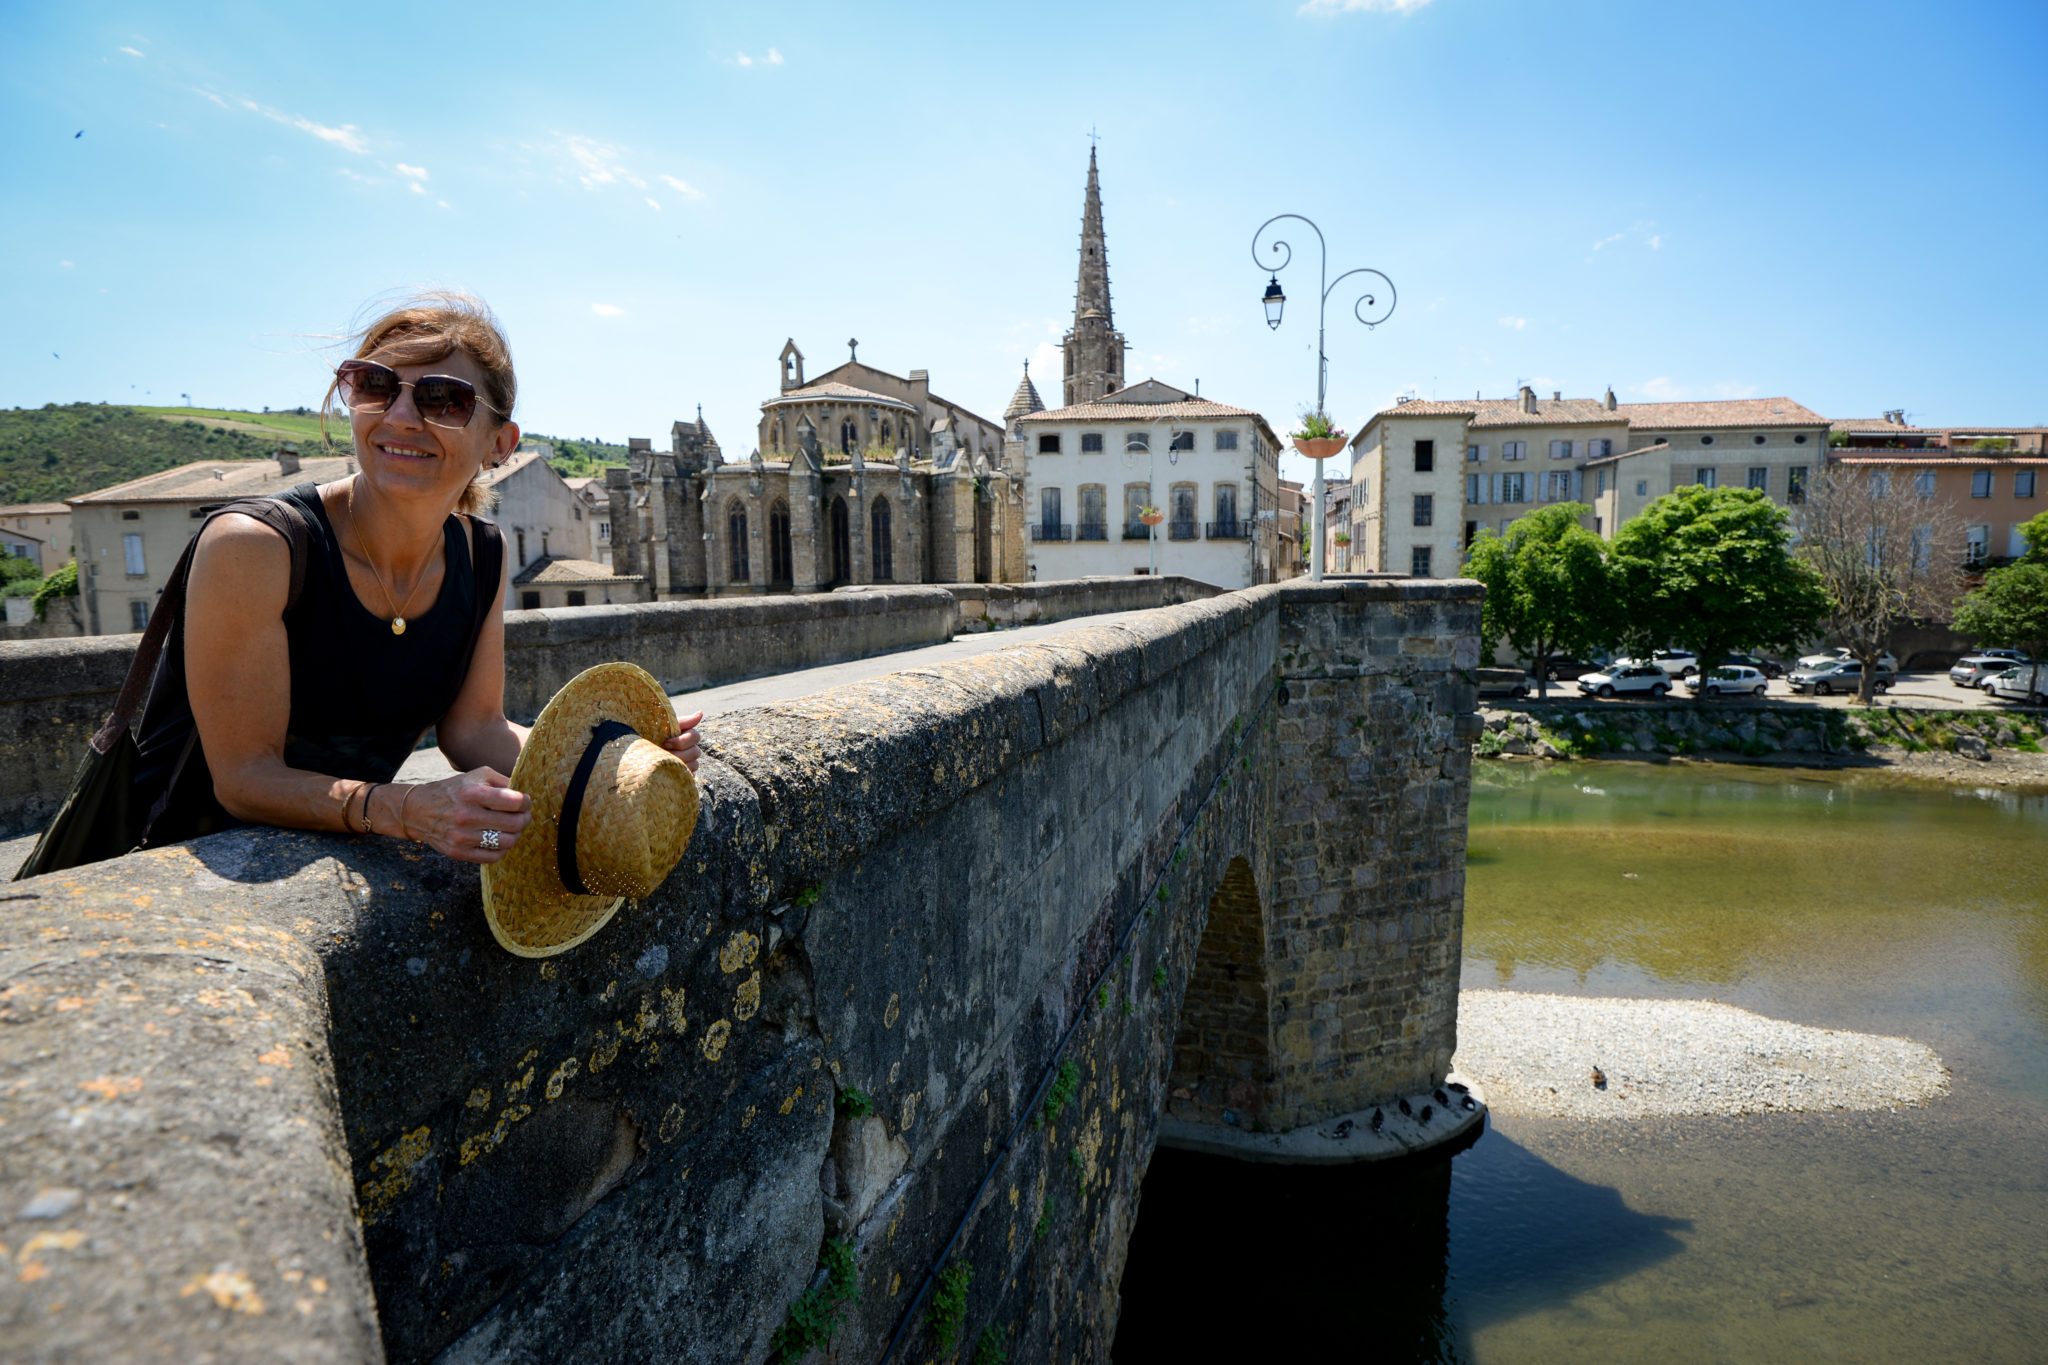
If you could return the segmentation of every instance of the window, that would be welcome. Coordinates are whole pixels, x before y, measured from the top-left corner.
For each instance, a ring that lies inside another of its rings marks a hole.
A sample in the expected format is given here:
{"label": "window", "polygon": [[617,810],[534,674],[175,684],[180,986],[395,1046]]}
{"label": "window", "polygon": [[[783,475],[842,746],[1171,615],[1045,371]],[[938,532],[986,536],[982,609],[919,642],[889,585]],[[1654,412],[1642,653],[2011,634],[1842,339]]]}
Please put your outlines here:
{"label": "window", "polygon": [[130,533],[123,536],[125,571],[127,575],[138,577],[146,575],[142,535],[138,533]]}
{"label": "window", "polygon": [[871,579],[876,582],[893,582],[893,533],[892,512],[886,497],[877,497],[871,506]]}
{"label": "window", "polygon": [[1980,566],[1989,558],[1990,526],[1981,524],[1967,526],[1965,530],[1965,562],[1971,566]]}
{"label": "window", "polygon": [[517,561],[522,567],[529,561],[526,553],[525,534],[524,528],[515,529],[515,537]]}
{"label": "window", "polygon": [[1174,485],[1170,491],[1169,539],[1178,540],[1192,540],[1198,537],[1198,489],[1194,483]]}
{"label": "window", "polygon": [[1132,483],[1124,486],[1124,521],[1126,538],[1149,538],[1149,529],[1140,521],[1139,508],[1151,505],[1149,483]]}
{"label": "window", "polygon": [[1482,444],[1473,444],[1467,446],[1467,461],[1473,463],[1481,463],[1485,461],[1485,456],[1486,447]]}
{"label": "window", "polygon": [[1238,449],[1238,431],[1234,429],[1219,429],[1214,432],[1214,450],[1219,451],[1234,451]]}
{"label": "window", "polygon": [[1714,467],[1699,467],[1696,471],[1695,482],[1698,486],[1711,489],[1718,487],[1718,470]]}
{"label": "window", "polygon": [[1465,498],[1466,503],[1478,503],[1482,501],[1484,476],[1477,474],[1472,474],[1467,476]]}
{"label": "window", "polygon": [[1869,476],[1869,486],[1874,495],[1881,498],[1889,496],[1890,470],[1879,469],[1871,472]]}
{"label": "window", "polygon": [[520,595],[522,609],[531,610],[538,610],[541,606],[541,594],[537,591],[522,591]]}
{"label": "window", "polygon": [[1371,475],[1355,475],[1353,482],[1353,487],[1356,498],[1360,505],[1369,504],[1371,496]]}
{"label": "window", "polygon": [[1571,500],[1572,494],[1573,471],[1568,470],[1547,471],[1545,500],[1555,502]]}
{"label": "window", "polygon": [[1525,490],[1525,475],[1519,472],[1500,475],[1501,485],[1501,503],[1522,503],[1527,501]]}
{"label": "window", "polygon": [[1930,469],[1917,471],[1914,481],[1916,493],[1923,498],[1935,496],[1936,488],[1936,476],[1934,471]]}
{"label": "window", "polygon": [[1052,434],[1041,434],[1038,440],[1038,454],[1056,454],[1061,453],[1061,438],[1058,433]]}
{"label": "window", "polygon": [[578,607],[587,605],[587,593],[582,590],[567,590],[565,596],[566,605],[570,607]]}
{"label": "window", "polygon": [[1551,459],[1570,459],[1572,454],[1572,442],[1568,440],[1554,440],[1549,443],[1549,454]]}
{"label": "window", "polygon": [[1431,572],[1431,546],[1414,546],[1411,551],[1411,575],[1417,577],[1429,577]]}
{"label": "window", "polygon": [[1766,440],[1765,436],[1759,434],[1752,437],[1754,445],[1764,445]]}
{"label": "window", "polygon": [[1081,453],[1101,453],[1104,447],[1102,433],[1094,432],[1090,433],[1083,433],[1081,437]]}
{"label": "window", "polygon": [[1413,515],[1413,525],[1420,527],[1433,526],[1433,495],[1421,494],[1414,496]]}
{"label": "window", "polygon": [[1640,479],[1636,482],[1635,495],[1639,497],[1647,497],[1648,481],[1645,479]]}
{"label": "window", "polygon": [[1061,525],[1062,501],[1062,490],[1058,488],[1041,489],[1041,539],[1056,539],[1058,529]]}
{"label": "window", "polygon": [[572,509],[574,519],[578,521],[583,520],[583,510],[580,506]]}
{"label": "window", "polygon": [[1169,444],[1169,451],[1185,451],[1192,452],[1195,448],[1193,431],[1183,431],[1172,435]]}
{"label": "window", "polygon": [[1467,520],[1464,525],[1464,548],[1470,549],[1476,537],[1480,524],[1477,520]]}
{"label": "window", "polygon": [[1596,439],[1585,442],[1585,453],[1588,458],[1598,458],[1612,455],[1612,439]]}
{"label": "window", "polygon": [[147,600],[131,600],[131,626],[134,631],[140,632],[146,630],[151,613],[151,605]]}
{"label": "window", "polygon": [[750,582],[747,516],[743,506],[736,502],[730,505],[728,516],[728,528],[730,581],[736,583]]}
{"label": "window", "polygon": [[1702,435],[1699,439],[1701,446],[1711,446],[1714,442],[1715,438],[1711,435]]}
{"label": "window", "polygon": [[1228,534],[1234,532],[1238,520],[1237,509],[1238,484],[1217,484],[1214,491],[1215,503],[1215,516],[1219,532]]}
{"label": "window", "polygon": [[853,577],[850,535],[851,517],[845,496],[834,496],[827,512],[828,532],[831,560],[831,576],[829,581],[836,584],[851,582]]}
{"label": "window", "polygon": [[1131,452],[1150,452],[1150,433],[1145,431],[1134,431],[1127,434],[1125,440],[1125,450]]}
{"label": "window", "polygon": [[790,511],[786,501],[778,499],[771,504],[769,516],[770,583],[776,585],[793,585],[793,566]]}
{"label": "window", "polygon": [[1794,436],[1794,443],[1798,445],[1802,445],[1806,443],[1808,438],[1806,434],[1802,433]]}
{"label": "window", "polygon": [[1104,488],[1100,485],[1084,485],[1079,490],[1079,522],[1077,530],[1077,540],[1106,540],[1106,498]]}
{"label": "window", "polygon": [[121,515],[121,519],[125,521],[140,521],[140,511],[132,510],[124,510]]}
{"label": "window", "polygon": [[1748,469],[1746,486],[1750,489],[1768,492],[1769,478],[1769,468],[1752,466]]}
{"label": "window", "polygon": [[2013,496],[2017,499],[2032,499],[2036,494],[2036,471],[2031,469],[2015,470]]}
{"label": "window", "polygon": [[1599,516],[1594,517],[1595,524],[1594,529],[1596,536],[1604,534],[1603,527],[1603,518]]}
{"label": "window", "polygon": [[1525,458],[1526,452],[1526,443],[1521,441],[1503,441],[1501,445],[1501,459],[1505,461],[1521,460]]}
{"label": "window", "polygon": [[1787,470],[1787,503],[1796,505],[1804,503],[1807,483],[1808,466],[1792,466]]}
{"label": "window", "polygon": [[1419,473],[1424,472],[1433,472],[1434,452],[1434,440],[1415,440],[1414,445],[1414,471]]}
{"label": "window", "polygon": [[595,527],[598,545],[610,546],[612,539],[612,530],[609,520],[598,522]]}
{"label": "window", "polygon": [[541,556],[544,558],[549,557],[550,553],[548,543],[549,531],[544,529],[541,533]]}
{"label": "window", "polygon": [[1992,497],[1994,487],[1994,471],[1986,469],[1972,472],[1971,497],[1980,499]]}

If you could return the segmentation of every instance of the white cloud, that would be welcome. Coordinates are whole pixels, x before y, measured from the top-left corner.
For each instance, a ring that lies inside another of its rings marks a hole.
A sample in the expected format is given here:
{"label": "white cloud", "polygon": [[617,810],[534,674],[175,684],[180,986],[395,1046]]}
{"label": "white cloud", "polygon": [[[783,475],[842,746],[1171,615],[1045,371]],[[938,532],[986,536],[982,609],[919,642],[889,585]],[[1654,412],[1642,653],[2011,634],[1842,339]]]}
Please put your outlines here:
{"label": "white cloud", "polygon": [[618,317],[624,314],[624,309],[616,305],[601,303],[593,303],[590,308],[594,314],[601,317]]}
{"label": "white cloud", "polygon": [[756,58],[743,51],[736,52],[734,57],[728,60],[728,64],[746,68],[761,66],[779,66],[784,64],[784,59],[777,49],[770,47],[764,56]]}
{"label": "white cloud", "polygon": [[1677,401],[1685,396],[1685,391],[1678,386],[1667,376],[1659,376],[1636,385],[1636,391],[1655,401]]}
{"label": "white cloud", "polygon": [[130,46],[122,46],[118,50],[123,53],[139,58],[143,58],[144,54],[139,50]]}
{"label": "white cloud", "polygon": [[272,121],[294,128],[359,155],[368,153],[369,145],[355,124],[326,125],[238,97],[232,103],[211,91],[200,89],[195,92],[224,108],[238,106]]}
{"label": "white cloud", "polygon": [[379,184],[384,183],[380,177],[366,175],[344,166],[337,168],[337,174],[363,184]]}
{"label": "white cloud", "polygon": [[1300,15],[1329,15],[1352,12],[1387,12],[1403,14],[1411,13],[1429,4],[1432,0],[1306,0],[1296,12]]}
{"label": "white cloud", "polygon": [[59,262],[60,267],[68,269],[75,268],[73,261],[67,259]]}
{"label": "white cloud", "polygon": [[445,209],[449,209],[452,207],[448,201],[444,200],[437,200],[438,207]]}
{"label": "white cloud", "polygon": [[423,182],[430,178],[427,170],[422,167],[413,166],[403,163],[397,163],[392,167],[396,172],[417,182]]}
{"label": "white cloud", "polygon": [[[617,146],[576,134],[558,134],[553,150],[567,160],[566,171],[574,176],[585,188],[594,190],[617,185],[629,186],[644,193],[650,189],[650,180],[658,180],[687,199],[703,199],[703,193],[686,181],[667,173],[642,174],[627,164],[625,150]],[[649,197],[646,202],[658,210],[661,206]]]}
{"label": "white cloud", "polygon": [[1503,316],[1498,321],[1500,326],[1515,330],[1522,330],[1526,328],[1528,320],[1524,317],[1514,316]]}
{"label": "white cloud", "polygon": [[1607,246],[1623,240],[1626,235],[1625,233],[1616,233],[1595,242],[1592,249],[1596,251],[1600,250]]}
{"label": "white cloud", "polygon": [[686,198],[696,200],[705,197],[702,192],[687,182],[675,176],[666,174],[660,174],[655,177]]}
{"label": "white cloud", "polygon": [[1059,346],[1050,342],[1040,342],[1033,350],[1030,358],[1033,382],[1047,406],[1056,408],[1064,405],[1062,380],[1063,352]]}
{"label": "white cloud", "polygon": [[1660,234],[1649,237],[1647,241],[1651,249],[1656,250],[1661,249],[1664,240],[1663,236]]}
{"label": "white cloud", "polygon": [[649,207],[658,212],[661,211],[661,205],[657,200],[650,196],[645,198],[645,200]]}
{"label": "white cloud", "polygon": [[226,100],[212,92],[201,89],[194,92],[223,108],[229,107]]}

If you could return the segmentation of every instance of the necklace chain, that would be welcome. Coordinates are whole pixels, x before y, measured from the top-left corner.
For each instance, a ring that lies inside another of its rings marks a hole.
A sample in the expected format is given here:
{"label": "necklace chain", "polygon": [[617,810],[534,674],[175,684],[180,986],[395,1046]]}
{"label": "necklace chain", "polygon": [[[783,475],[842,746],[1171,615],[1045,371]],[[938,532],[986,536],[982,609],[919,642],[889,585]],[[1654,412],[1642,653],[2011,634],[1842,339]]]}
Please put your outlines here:
{"label": "necklace chain", "polygon": [[[371,555],[355,521],[353,511],[353,494],[354,480],[350,479],[347,490],[345,504],[350,530],[357,541],[359,551],[370,568],[393,613],[389,624],[394,635],[404,635],[407,625],[406,610],[394,601],[393,594],[380,569]],[[425,576],[423,568],[404,603],[407,608]]]}

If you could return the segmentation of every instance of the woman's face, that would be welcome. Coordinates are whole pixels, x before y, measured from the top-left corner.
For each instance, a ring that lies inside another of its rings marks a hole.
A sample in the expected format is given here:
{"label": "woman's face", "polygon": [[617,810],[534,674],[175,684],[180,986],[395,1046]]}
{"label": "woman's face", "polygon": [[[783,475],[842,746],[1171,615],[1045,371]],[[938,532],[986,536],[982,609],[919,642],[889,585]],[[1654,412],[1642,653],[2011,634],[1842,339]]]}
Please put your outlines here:
{"label": "woman's face", "polygon": [[[394,496],[437,498],[452,506],[482,466],[500,461],[517,448],[520,430],[515,423],[501,420],[480,403],[468,425],[455,430],[426,422],[417,411],[412,387],[404,387],[389,409],[381,413],[352,412],[351,425],[358,462],[365,478],[378,492]],[[484,370],[469,353],[459,347],[440,360],[422,364],[399,364],[376,352],[365,358],[392,366],[403,380],[411,384],[429,375],[445,375],[469,381],[487,402]]]}

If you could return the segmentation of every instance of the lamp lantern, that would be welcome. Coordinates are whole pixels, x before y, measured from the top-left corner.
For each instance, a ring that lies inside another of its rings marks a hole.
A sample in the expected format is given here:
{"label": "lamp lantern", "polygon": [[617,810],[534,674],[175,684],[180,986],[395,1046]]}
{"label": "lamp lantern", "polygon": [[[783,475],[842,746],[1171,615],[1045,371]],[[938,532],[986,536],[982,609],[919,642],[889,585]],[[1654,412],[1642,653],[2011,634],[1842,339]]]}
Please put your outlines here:
{"label": "lamp lantern", "polygon": [[1277,275],[1271,276],[1263,297],[1264,308],[1269,328],[1276,329],[1280,324],[1285,301],[1285,296],[1277,280]]}

